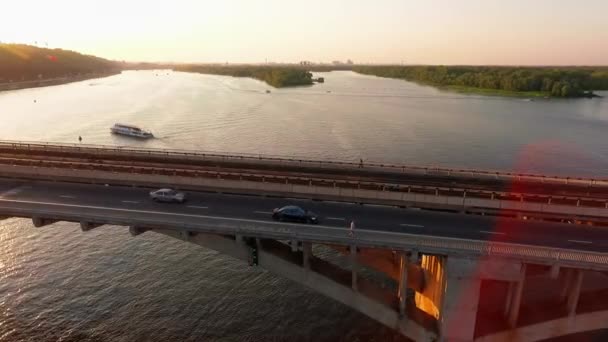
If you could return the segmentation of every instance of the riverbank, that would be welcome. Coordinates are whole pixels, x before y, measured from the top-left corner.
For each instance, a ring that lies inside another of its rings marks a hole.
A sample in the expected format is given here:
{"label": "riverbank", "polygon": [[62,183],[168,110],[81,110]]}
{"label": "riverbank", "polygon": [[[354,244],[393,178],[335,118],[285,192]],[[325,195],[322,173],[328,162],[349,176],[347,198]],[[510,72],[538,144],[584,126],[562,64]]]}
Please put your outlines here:
{"label": "riverbank", "polygon": [[484,95],[518,97],[588,98],[599,97],[592,91],[608,90],[608,67],[509,67],[487,66],[396,66],[392,65],[378,66],[356,66],[353,71],[363,74],[381,77],[400,79],[421,84],[463,93]]}
{"label": "riverbank", "polygon": [[173,67],[173,71],[191,72],[205,74],[209,74],[239,77],[244,77],[253,78],[264,82],[276,88],[300,86],[308,86],[314,83],[311,73],[305,69],[287,66],[267,66],[245,65],[181,65]]}
{"label": "riverbank", "polygon": [[118,71],[103,73],[93,73],[81,75],[73,76],[59,77],[48,79],[35,80],[18,82],[12,82],[0,83],[0,92],[4,91],[51,86],[64,84],[82,81],[92,79],[107,77],[119,74],[123,71]]}

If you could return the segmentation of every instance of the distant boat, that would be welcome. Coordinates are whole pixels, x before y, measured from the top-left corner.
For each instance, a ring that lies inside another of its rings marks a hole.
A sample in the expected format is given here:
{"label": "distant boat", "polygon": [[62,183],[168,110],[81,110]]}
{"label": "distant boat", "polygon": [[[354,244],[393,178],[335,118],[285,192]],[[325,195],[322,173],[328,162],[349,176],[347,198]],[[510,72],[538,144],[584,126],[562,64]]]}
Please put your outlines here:
{"label": "distant boat", "polygon": [[149,131],[144,130],[136,126],[116,123],[113,127],[109,128],[113,134],[123,135],[132,137],[145,139],[152,138],[155,136]]}

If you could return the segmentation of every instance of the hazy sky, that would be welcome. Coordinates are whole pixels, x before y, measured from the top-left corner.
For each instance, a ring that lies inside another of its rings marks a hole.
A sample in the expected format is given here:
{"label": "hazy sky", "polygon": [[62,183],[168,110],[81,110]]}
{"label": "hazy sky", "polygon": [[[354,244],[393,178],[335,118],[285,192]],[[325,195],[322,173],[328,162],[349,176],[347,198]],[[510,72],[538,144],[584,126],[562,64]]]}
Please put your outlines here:
{"label": "hazy sky", "polygon": [[34,43],[75,50],[112,59],[145,61],[212,62],[256,62],[273,61],[296,62],[303,60],[324,61],[352,59],[356,62],[445,64],[608,64],[608,0],[563,1],[559,0],[302,0],[174,0],[168,1],[92,0],[1,0],[0,41]]}

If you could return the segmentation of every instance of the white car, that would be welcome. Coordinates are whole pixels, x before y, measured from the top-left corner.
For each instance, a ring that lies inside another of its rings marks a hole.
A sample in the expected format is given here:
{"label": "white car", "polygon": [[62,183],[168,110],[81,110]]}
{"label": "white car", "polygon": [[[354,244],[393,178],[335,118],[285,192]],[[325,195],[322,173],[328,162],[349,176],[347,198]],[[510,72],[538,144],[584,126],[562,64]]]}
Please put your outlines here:
{"label": "white car", "polygon": [[177,191],[173,189],[163,188],[149,193],[151,199],[156,202],[175,203],[184,203],[186,200],[186,194],[182,192]]}

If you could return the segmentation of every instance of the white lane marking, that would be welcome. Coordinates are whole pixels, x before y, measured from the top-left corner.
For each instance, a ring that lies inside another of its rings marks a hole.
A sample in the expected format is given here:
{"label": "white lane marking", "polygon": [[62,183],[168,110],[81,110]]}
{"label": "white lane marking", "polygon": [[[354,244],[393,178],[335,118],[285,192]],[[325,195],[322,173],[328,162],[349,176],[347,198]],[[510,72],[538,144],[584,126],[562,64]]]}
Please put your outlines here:
{"label": "white lane marking", "polygon": [[69,199],[73,199],[77,198],[75,196],[67,195],[61,195],[58,197]]}
{"label": "white lane marking", "polygon": [[31,186],[18,186],[1,193],[0,192],[0,197],[5,196],[15,195],[20,193],[21,192],[25,189],[31,188]]}
{"label": "white lane marking", "polygon": [[208,209],[208,207],[206,206],[200,206],[190,205],[186,207],[191,208],[204,209]]}
{"label": "white lane marking", "polygon": [[478,231],[481,233],[497,235],[506,235],[506,233],[502,232],[488,231],[482,230]]}
{"label": "white lane marking", "polygon": [[137,204],[140,202],[138,201],[132,201],[128,200],[124,200],[120,202],[124,203]]}
{"label": "white lane marking", "polygon": [[591,241],[579,240],[567,240],[570,242],[582,244],[592,244],[592,242]]}
{"label": "white lane marking", "polygon": [[326,219],[331,220],[341,221],[345,221],[346,220],[345,218],[333,217],[326,217]]}
{"label": "white lane marking", "polygon": [[413,224],[407,224],[403,223],[405,224],[400,224],[400,226],[408,227],[423,228],[425,227],[423,225]]}
{"label": "white lane marking", "polygon": [[273,212],[265,211],[254,211],[254,213],[259,214],[273,214]]}

